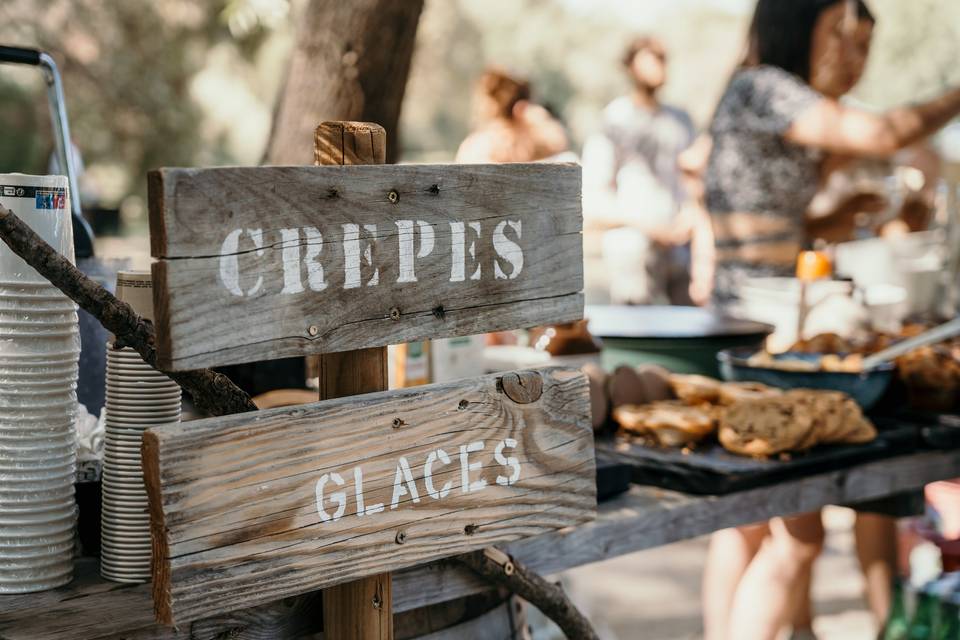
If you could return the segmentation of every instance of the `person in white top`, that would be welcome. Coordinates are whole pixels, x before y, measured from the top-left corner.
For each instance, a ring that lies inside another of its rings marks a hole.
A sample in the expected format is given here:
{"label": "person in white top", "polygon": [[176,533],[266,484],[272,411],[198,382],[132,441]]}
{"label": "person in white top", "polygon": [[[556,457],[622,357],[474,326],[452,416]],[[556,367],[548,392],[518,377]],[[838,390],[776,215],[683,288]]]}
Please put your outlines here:
{"label": "person in white top", "polygon": [[682,153],[692,145],[697,135],[691,119],[684,110],[659,102],[658,93],[666,81],[666,49],[658,39],[645,36],[634,39],[627,48],[623,62],[633,82],[633,91],[612,101],[604,110],[601,131],[587,139],[583,152],[584,217],[586,229],[603,232],[602,252],[605,271],[611,274],[610,294],[611,302],[641,304],[689,304],[689,243],[694,222],[684,209],[688,193],[678,161]]}

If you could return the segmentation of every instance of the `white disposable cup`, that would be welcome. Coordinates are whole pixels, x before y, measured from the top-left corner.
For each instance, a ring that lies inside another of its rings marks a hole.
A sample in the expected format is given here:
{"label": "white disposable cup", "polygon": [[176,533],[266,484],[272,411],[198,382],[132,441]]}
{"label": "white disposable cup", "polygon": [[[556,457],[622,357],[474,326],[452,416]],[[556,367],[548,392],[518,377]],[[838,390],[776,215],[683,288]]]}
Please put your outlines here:
{"label": "white disposable cup", "polygon": [[73,423],[70,415],[61,415],[58,419],[48,418],[38,419],[30,416],[4,417],[0,420],[0,451],[6,450],[15,451],[34,448],[42,448],[47,445],[56,444],[72,444],[75,440],[75,432]]}
{"label": "white disposable cup", "polygon": [[0,524],[0,548],[6,548],[11,541],[34,541],[58,535],[68,531],[73,533],[76,520],[75,514],[40,524],[24,524],[12,525]]}
{"label": "white disposable cup", "polygon": [[159,416],[161,415],[170,414],[175,417],[180,417],[182,409],[179,397],[157,401],[143,400],[142,402],[132,401],[130,403],[120,404],[113,402],[108,405],[108,411],[112,412],[115,417],[119,411],[134,412],[143,415]]}
{"label": "white disposable cup", "polygon": [[121,478],[105,472],[102,481],[102,489],[103,493],[112,495],[118,499],[131,498],[142,500],[147,499],[147,496],[144,483],[141,481],[134,484],[127,479]]}
{"label": "white disposable cup", "polygon": [[[0,175],[0,203],[15,214],[58,252],[73,262],[74,254],[70,199],[67,176],[51,175],[42,176],[14,173]],[[49,282],[25,262],[4,243],[0,247],[0,271],[4,280],[24,284],[28,283],[49,287]]]}
{"label": "white disposable cup", "polygon": [[112,517],[120,517],[143,518],[142,522],[149,523],[148,507],[133,503],[124,503],[118,504],[113,501],[105,501],[102,506],[103,512],[107,513]]}
{"label": "white disposable cup", "polygon": [[62,519],[74,517],[76,510],[75,505],[63,508],[53,508],[45,511],[31,512],[12,512],[0,513],[0,526],[41,525],[51,522],[56,522]]}
{"label": "white disposable cup", "polygon": [[132,398],[155,398],[159,399],[174,398],[180,398],[182,394],[181,389],[175,384],[165,387],[148,387],[134,383],[131,385],[126,385],[112,386],[107,389],[106,398],[111,399],[125,400]]}
{"label": "white disposable cup", "polygon": [[147,493],[142,484],[139,487],[126,485],[115,480],[111,486],[103,488],[103,495],[108,496],[116,503],[127,503],[131,505],[138,505],[148,501]]}
{"label": "white disposable cup", "polygon": [[11,309],[0,304],[0,326],[10,326],[14,327],[23,325],[47,327],[52,326],[71,325],[77,323],[77,312],[72,309],[38,308]]}
{"label": "white disposable cup", "polygon": [[110,443],[105,449],[105,458],[113,462],[120,464],[140,464],[141,457],[139,447],[119,445],[116,443]]}
{"label": "white disposable cup", "polygon": [[136,375],[119,374],[108,372],[106,379],[108,383],[116,383],[116,386],[136,389],[140,388],[149,390],[152,389],[171,389],[178,385],[165,376],[151,377]]}
{"label": "white disposable cup", "polygon": [[49,581],[65,580],[64,584],[72,579],[73,565],[72,554],[60,553],[58,557],[52,558],[50,563],[43,562],[45,566],[12,568],[8,570],[0,566],[0,591],[4,591],[8,588],[18,585],[25,587],[38,586],[42,589],[46,589]]}
{"label": "white disposable cup", "polygon": [[76,362],[79,357],[80,350],[77,346],[72,346],[59,352],[36,353],[30,352],[20,353],[0,354],[0,365],[21,367],[34,365],[34,366],[54,364],[71,364]]}
{"label": "white disposable cup", "polygon": [[13,561],[26,559],[43,558],[53,554],[62,554],[68,552],[72,552],[74,545],[73,535],[61,542],[50,544],[45,544],[17,547],[11,547],[6,549],[0,550],[0,564],[4,564],[8,561]]}
{"label": "white disposable cup", "polygon": [[12,414],[18,412],[26,413],[43,411],[48,409],[52,412],[61,408],[65,409],[70,408],[75,411],[76,401],[76,394],[72,391],[65,391],[59,394],[49,394],[55,396],[48,400],[37,397],[25,397],[13,395],[7,395],[0,393],[0,414]]}
{"label": "white disposable cup", "polygon": [[79,332],[71,335],[57,336],[4,337],[0,335],[0,365],[7,366],[27,367],[57,362],[76,351],[79,357]]}
{"label": "white disposable cup", "polygon": [[123,501],[119,501],[112,496],[105,496],[103,502],[103,509],[121,515],[149,517],[149,508],[147,500],[137,501],[131,500]]}
{"label": "white disposable cup", "polygon": [[11,377],[2,377],[3,383],[3,389],[0,393],[5,393],[11,390],[18,391],[22,389],[29,388],[37,389],[41,392],[53,392],[59,390],[66,390],[71,391],[75,389],[77,379],[75,375],[68,374],[60,376],[39,376],[35,379]]}
{"label": "white disposable cup", "polygon": [[140,551],[123,552],[109,548],[108,553],[101,553],[101,566],[120,573],[145,572],[149,575],[152,553]]}
{"label": "white disposable cup", "polygon": [[0,514],[30,513],[34,513],[57,509],[61,509],[70,508],[75,506],[75,502],[72,496],[65,498],[58,496],[54,499],[48,500],[24,500],[0,499]]}
{"label": "white disposable cup", "polygon": [[109,424],[119,426],[130,423],[134,426],[145,421],[156,423],[173,423],[179,421],[181,413],[180,409],[175,406],[171,406],[170,408],[162,410],[143,409],[141,410],[127,410],[123,411],[116,409],[107,413]]}
{"label": "white disposable cup", "polygon": [[76,457],[76,449],[72,447],[63,447],[59,448],[52,448],[47,456],[36,455],[29,457],[6,455],[0,457],[0,474],[26,472],[31,473],[36,471],[60,469],[75,463]]}

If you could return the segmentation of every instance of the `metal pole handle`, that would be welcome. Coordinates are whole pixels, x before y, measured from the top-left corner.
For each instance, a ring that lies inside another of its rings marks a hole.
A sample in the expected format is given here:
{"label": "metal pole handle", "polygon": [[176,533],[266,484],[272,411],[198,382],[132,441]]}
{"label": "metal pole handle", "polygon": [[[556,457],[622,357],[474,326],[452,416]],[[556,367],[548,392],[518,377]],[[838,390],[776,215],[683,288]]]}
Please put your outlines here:
{"label": "metal pole handle", "polygon": [[37,50],[33,49],[0,45],[0,62],[15,64],[21,64],[37,66],[41,64],[41,52]]}

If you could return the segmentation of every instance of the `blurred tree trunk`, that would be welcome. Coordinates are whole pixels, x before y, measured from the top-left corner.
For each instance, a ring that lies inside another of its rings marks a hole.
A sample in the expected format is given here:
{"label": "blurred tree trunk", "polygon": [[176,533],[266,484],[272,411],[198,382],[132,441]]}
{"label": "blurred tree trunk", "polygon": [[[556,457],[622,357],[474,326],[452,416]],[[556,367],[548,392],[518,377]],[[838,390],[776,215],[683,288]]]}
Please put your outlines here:
{"label": "blurred tree trunk", "polygon": [[300,20],[296,43],[275,111],[271,136],[263,162],[270,164],[305,165],[313,164],[313,134],[317,125],[324,120],[350,120],[376,122],[387,130],[387,163],[396,160],[400,147],[397,136],[399,115],[414,48],[416,32],[424,0],[310,0]]}

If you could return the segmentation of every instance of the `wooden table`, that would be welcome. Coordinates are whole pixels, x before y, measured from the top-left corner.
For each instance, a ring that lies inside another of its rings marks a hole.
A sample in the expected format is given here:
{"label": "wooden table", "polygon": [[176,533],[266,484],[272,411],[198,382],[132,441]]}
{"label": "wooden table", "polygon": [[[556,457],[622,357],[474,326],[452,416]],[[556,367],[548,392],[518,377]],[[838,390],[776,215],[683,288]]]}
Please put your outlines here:
{"label": "wooden table", "polygon": [[[598,520],[578,527],[550,533],[510,544],[504,549],[535,571],[547,574],[702,535],[723,528],[763,520],[774,516],[805,512],[825,506],[875,499],[918,488],[930,482],[960,476],[960,450],[911,454],[723,496],[696,496],[644,486],[633,486],[627,493],[600,505]],[[84,558],[78,565],[78,577],[70,586],[45,593],[0,597],[0,638],[7,640],[31,639],[188,638],[212,638],[231,629],[240,631],[231,638],[260,637],[256,610],[195,623],[192,629],[171,630],[154,624],[149,585],[124,586],[103,581],[96,575],[96,561]],[[442,561],[394,573],[394,613],[399,613],[485,591],[490,587],[464,569]],[[298,620],[290,625],[303,634],[305,625],[320,625],[316,612],[292,606],[290,616]]]}

